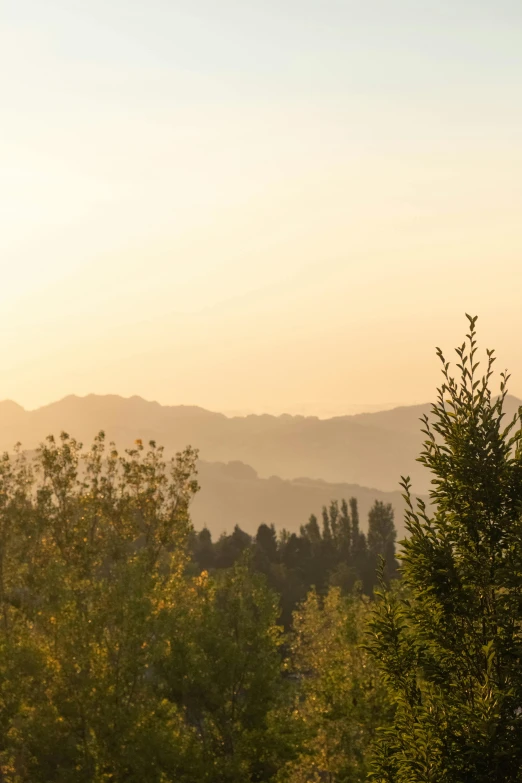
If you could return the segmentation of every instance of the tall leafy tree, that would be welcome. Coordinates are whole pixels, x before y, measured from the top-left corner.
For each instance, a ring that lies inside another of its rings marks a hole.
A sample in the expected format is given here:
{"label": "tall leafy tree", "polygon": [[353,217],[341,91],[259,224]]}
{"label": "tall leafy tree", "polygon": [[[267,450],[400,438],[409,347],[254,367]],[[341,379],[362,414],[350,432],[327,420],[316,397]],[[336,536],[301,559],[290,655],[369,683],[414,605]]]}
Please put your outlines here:
{"label": "tall leafy tree", "polygon": [[373,584],[375,579],[375,570],[380,557],[384,560],[385,575],[388,579],[396,573],[395,551],[396,531],[394,521],[394,512],[391,504],[376,500],[368,515],[368,529],[367,542],[369,559],[368,566],[371,572],[369,576]]}
{"label": "tall leafy tree", "polygon": [[376,747],[372,779],[381,783],[494,783],[522,781],[522,469],[521,430],[516,418],[506,424],[503,411],[509,375],[502,373],[499,397],[491,395],[494,354],[488,350],[485,373],[480,377],[477,356],[476,319],[468,316],[470,328],[464,344],[457,349],[459,376],[456,380],[439,348],[444,379],[430,418],[424,418],[425,443],[419,460],[433,473],[432,512],[421,501],[413,502],[408,478],[403,483],[407,505],[406,523],[409,534],[400,557],[403,586],[389,591],[383,585],[370,626],[370,646],[396,705],[395,724],[382,735]]}
{"label": "tall leafy tree", "polygon": [[352,537],[352,525],[348,508],[348,505],[345,499],[342,499],[341,506],[341,512],[339,521],[338,544],[339,551],[342,558],[347,563],[351,561],[352,551],[351,553]]}
{"label": "tall leafy tree", "polygon": [[199,566],[201,570],[209,570],[214,566],[215,560],[215,549],[212,540],[211,532],[206,527],[197,533],[192,530],[190,537],[190,541],[192,556],[195,562]]}
{"label": "tall leafy tree", "polygon": [[271,780],[287,750],[284,738],[280,736],[272,716],[279,708],[284,685],[281,675],[281,629],[277,623],[279,612],[277,596],[266,585],[265,578],[251,569],[248,552],[230,569],[216,573],[212,578],[203,572],[190,591],[190,600],[184,603],[177,614],[171,614],[168,650],[158,663],[158,687],[163,698],[175,705],[182,705],[188,722],[193,728],[198,741],[202,765],[197,780],[204,783],[246,783]]}
{"label": "tall leafy tree", "polygon": [[273,525],[269,526],[265,524],[261,524],[258,529],[256,537],[257,552],[262,555],[261,560],[266,560],[269,564],[272,563],[277,562],[278,554],[277,537],[275,529]]}
{"label": "tall leafy tree", "polygon": [[376,666],[362,646],[365,624],[369,610],[369,599],[358,593],[343,597],[339,588],[331,588],[323,598],[314,589],[309,593],[306,600],[294,613],[294,622],[290,640],[289,670],[296,682],[293,719],[298,740],[296,756],[281,768],[278,779],[282,783],[308,783],[314,781],[329,781],[337,783],[358,783],[367,777],[367,751],[378,727],[390,719],[390,706],[384,686],[377,676]]}
{"label": "tall leafy tree", "polygon": [[185,544],[189,528],[188,505],[197,487],[194,476],[196,452],[189,448],[168,465],[154,442],[147,451],[141,442],[121,456],[99,436],[88,453],[82,452],[81,445],[64,433],[58,443],[52,437],[42,446],[33,465],[21,453],[12,457],[5,454],[0,463],[0,762],[1,779],[9,783],[136,781],[194,780],[198,773],[195,733],[187,726],[179,706],[157,698],[154,677],[157,653],[166,644],[164,615],[184,599]]}
{"label": "tall leafy tree", "polygon": [[[279,702],[286,687],[281,675],[281,635],[278,600],[261,574],[252,572],[249,551],[232,567],[210,576],[205,572],[194,575],[195,565],[188,569],[189,503],[197,487],[195,476],[196,451],[188,448],[168,464],[154,442],[146,450],[141,442],[121,456],[100,434],[89,452],[64,433],[58,443],[50,437],[32,463],[21,453],[0,459],[0,780],[9,783],[195,783],[234,783],[270,780],[290,752]],[[210,536],[206,531],[191,542],[209,557]],[[236,550],[252,540],[237,527],[230,539]]]}
{"label": "tall leafy tree", "polygon": [[361,532],[360,527],[358,504],[357,499],[353,497],[349,501],[351,517],[351,530],[352,534],[351,551],[354,563],[364,563],[367,553],[367,544],[365,535]]}

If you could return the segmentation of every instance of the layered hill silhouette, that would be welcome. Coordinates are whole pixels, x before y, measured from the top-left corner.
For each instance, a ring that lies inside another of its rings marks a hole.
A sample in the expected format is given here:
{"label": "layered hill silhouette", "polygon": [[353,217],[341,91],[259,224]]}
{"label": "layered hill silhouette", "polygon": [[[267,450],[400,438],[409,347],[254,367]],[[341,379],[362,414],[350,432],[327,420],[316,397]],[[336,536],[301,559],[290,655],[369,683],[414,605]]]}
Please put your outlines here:
{"label": "layered hill silhouette", "polygon": [[[168,455],[190,444],[200,450],[201,492],[195,501],[193,515],[196,526],[206,523],[214,530],[230,529],[236,523],[250,530],[263,521],[294,529],[330,499],[353,495],[360,499],[362,515],[375,498],[384,499],[399,508],[402,504],[399,489],[400,475],[410,475],[415,493],[427,495],[431,477],[416,460],[423,439],[419,418],[430,410],[430,405],[408,406],[385,411],[322,419],[316,417],[257,415],[230,417],[193,406],[165,406],[136,397],[90,395],[85,397],[71,396],[33,411],[27,411],[12,401],[0,402],[0,449],[9,450],[18,441],[27,449],[33,449],[50,433],[58,435],[63,429],[87,445],[101,428],[122,449],[131,445],[138,438],[163,444]],[[522,401],[510,396],[506,402],[506,416],[514,415]]]}
{"label": "layered hill silhouette", "polygon": [[[0,449],[10,449],[18,440],[26,449],[33,449],[50,433],[58,435],[63,429],[87,445],[101,428],[121,448],[129,446],[138,438],[157,441],[170,453],[191,444],[199,449],[201,459],[207,462],[240,461],[252,466],[262,478],[274,475],[288,479],[305,476],[330,482],[358,484],[386,491],[397,491],[400,475],[410,475],[416,491],[424,493],[429,489],[429,477],[423,467],[416,462],[422,440],[420,417],[431,409],[429,405],[401,407],[385,411],[324,419],[287,415],[252,415],[241,417],[230,417],[193,406],[165,406],[136,397],[124,398],[115,395],[82,397],[72,396],[28,412],[12,401],[0,402]],[[505,407],[507,416],[514,415],[522,401],[510,396]]]}
{"label": "layered hill silhouette", "polygon": [[400,492],[382,492],[378,490],[347,483],[331,483],[316,479],[298,478],[290,480],[277,477],[260,478],[252,467],[240,462],[233,461],[226,464],[200,462],[198,470],[200,489],[191,506],[191,517],[196,530],[206,526],[215,538],[225,531],[230,532],[236,523],[246,532],[254,534],[261,523],[274,524],[277,530],[285,528],[291,532],[298,532],[301,525],[305,524],[313,512],[319,519],[323,505],[328,506],[331,501],[357,497],[362,529],[366,531],[368,513],[375,500],[393,504],[396,514],[396,525],[400,538],[404,530],[403,515],[404,502]]}

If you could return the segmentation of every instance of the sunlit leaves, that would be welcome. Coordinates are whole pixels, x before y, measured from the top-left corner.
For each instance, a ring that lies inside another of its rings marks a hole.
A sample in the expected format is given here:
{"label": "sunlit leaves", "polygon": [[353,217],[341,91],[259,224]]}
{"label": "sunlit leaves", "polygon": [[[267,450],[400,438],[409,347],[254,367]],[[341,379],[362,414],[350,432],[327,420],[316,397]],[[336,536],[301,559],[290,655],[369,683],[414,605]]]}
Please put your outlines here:
{"label": "sunlit leaves", "polygon": [[384,688],[377,675],[377,669],[362,645],[366,621],[369,611],[369,600],[361,595],[343,596],[338,588],[331,588],[323,599],[313,590],[305,602],[294,614],[294,624],[290,647],[289,674],[296,684],[294,716],[295,729],[300,735],[300,750],[296,757],[281,770],[279,780],[286,783],[306,783],[317,780],[348,781],[354,782],[365,780],[367,769],[367,750],[377,727],[389,720],[390,708]]}
{"label": "sunlit leaves", "polygon": [[173,630],[160,622],[160,612],[185,600],[183,572],[186,561],[186,539],[189,529],[188,504],[197,487],[194,476],[197,453],[189,448],[168,464],[154,442],[146,449],[140,443],[120,456],[112,444],[107,449],[101,432],[88,452],[64,432],[58,442],[50,436],[31,462],[20,452],[2,457],[0,465],[0,757],[4,781],[17,781],[194,780],[194,735],[179,705],[158,699],[155,678],[155,651],[162,648],[162,635]]}
{"label": "sunlit leaves", "polygon": [[453,379],[441,349],[437,351],[442,364],[443,382],[430,416],[422,419],[426,440],[419,460],[432,472],[433,515],[422,502],[413,503],[408,479],[402,480],[407,504],[406,525],[409,532],[400,557],[402,581],[400,592],[383,587],[369,629],[368,643],[397,707],[394,725],[383,732],[375,750],[373,780],[383,783],[445,783],[518,781],[522,779],[522,720],[518,709],[522,702],[522,549],[522,466],[518,417],[506,425],[503,420],[508,374],[501,374],[500,394],[494,398],[491,389],[493,351],[488,351],[484,375],[478,373],[476,318],[468,316],[470,330],[463,345],[457,348],[459,379]]}

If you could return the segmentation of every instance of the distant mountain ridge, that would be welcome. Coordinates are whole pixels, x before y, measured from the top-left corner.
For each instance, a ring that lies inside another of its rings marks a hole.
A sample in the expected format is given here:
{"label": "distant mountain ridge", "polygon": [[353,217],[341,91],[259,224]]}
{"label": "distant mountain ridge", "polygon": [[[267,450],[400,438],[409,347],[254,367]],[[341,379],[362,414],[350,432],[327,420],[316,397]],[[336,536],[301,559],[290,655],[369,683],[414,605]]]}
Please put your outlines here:
{"label": "distant mountain ridge", "polygon": [[[239,461],[251,466],[263,478],[275,475],[289,480],[304,476],[333,483],[375,487],[384,492],[397,491],[401,475],[410,475],[415,492],[427,494],[430,476],[416,460],[423,439],[419,418],[430,411],[430,404],[402,407],[384,411],[323,419],[298,415],[250,415],[243,417],[230,417],[194,406],[165,406],[136,397],[125,398],[115,395],[79,397],[72,395],[59,401],[29,412],[13,401],[0,402],[0,450],[10,449],[19,440],[26,449],[33,449],[49,434],[64,430],[88,445],[100,428],[121,448],[129,446],[138,438],[164,445],[168,455],[190,444],[199,449],[201,461],[225,463]],[[522,401],[513,396],[506,400],[506,414],[513,415]]]}
{"label": "distant mountain ridge", "polygon": [[331,501],[357,497],[362,529],[366,532],[368,512],[376,500],[392,504],[395,511],[395,519],[399,537],[404,534],[403,512],[405,503],[400,492],[382,492],[378,490],[347,483],[334,483],[306,478],[285,480],[275,476],[261,479],[253,468],[236,460],[227,464],[200,462],[198,466],[198,478],[201,488],[192,503],[191,516],[196,530],[206,526],[215,538],[225,531],[230,532],[236,523],[249,534],[254,534],[261,523],[274,524],[277,530],[285,528],[291,532],[298,532],[301,525],[305,524],[313,512],[319,519],[323,505],[328,506]]}

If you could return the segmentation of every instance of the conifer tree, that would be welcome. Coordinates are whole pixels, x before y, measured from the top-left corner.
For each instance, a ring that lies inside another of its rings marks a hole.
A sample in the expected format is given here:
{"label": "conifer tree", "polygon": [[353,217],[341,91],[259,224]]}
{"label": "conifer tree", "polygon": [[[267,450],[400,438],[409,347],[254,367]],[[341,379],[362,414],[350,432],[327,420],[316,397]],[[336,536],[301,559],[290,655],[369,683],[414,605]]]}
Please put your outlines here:
{"label": "conifer tree", "polygon": [[322,513],[323,529],[322,536],[324,542],[329,544],[332,540],[332,533],[330,521],[330,517],[326,506],[323,506]]}
{"label": "conifer tree", "polygon": [[317,518],[313,513],[309,518],[309,522],[305,526],[301,526],[301,536],[308,538],[311,544],[315,546],[319,545],[321,541],[321,534]]}
{"label": "conifer tree", "polygon": [[366,555],[367,549],[366,536],[360,531],[359,520],[358,502],[356,498],[352,497],[349,502],[351,514],[352,536],[352,556],[355,563],[363,562]]}
{"label": "conifer tree", "polygon": [[384,570],[387,579],[395,575],[396,570],[395,551],[396,532],[394,522],[394,512],[391,504],[376,500],[368,515],[368,534],[367,538],[369,559],[370,578],[375,579],[376,566],[381,556],[384,560]]}
{"label": "conifer tree", "polygon": [[271,562],[275,562],[277,559],[277,536],[274,525],[269,526],[263,523],[258,528],[256,536],[256,541],[257,545]]}
{"label": "conifer tree", "polygon": [[457,349],[460,380],[455,380],[440,349],[436,349],[443,367],[443,381],[430,419],[424,418],[425,443],[419,460],[433,473],[430,511],[421,500],[412,501],[409,479],[403,479],[407,507],[406,524],[409,536],[402,544],[401,564],[402,586],[388,591],[383,583],[369,629],[369,647],[380,667],[396,707],[394,724],[382,734],[375,750],[372,779],[381,783],[493,783],[522,781],[522,472],[521,431],[516,418],[506,425],[502,419],[509,375],[502,373],[498,398],[490,390],[494,352],[487,351],[486,372],[478,377],[476,318],[468,316],[470,327],[465,343]]}
{"label": "conifer tree", "polygon": [[348,504],[343,497],[341,504],[341,513],[339,523],[339,548],[342,556],[346,562],[349,562],[351,558],[351,541],[352,533],[350,515],[348,508]]}

